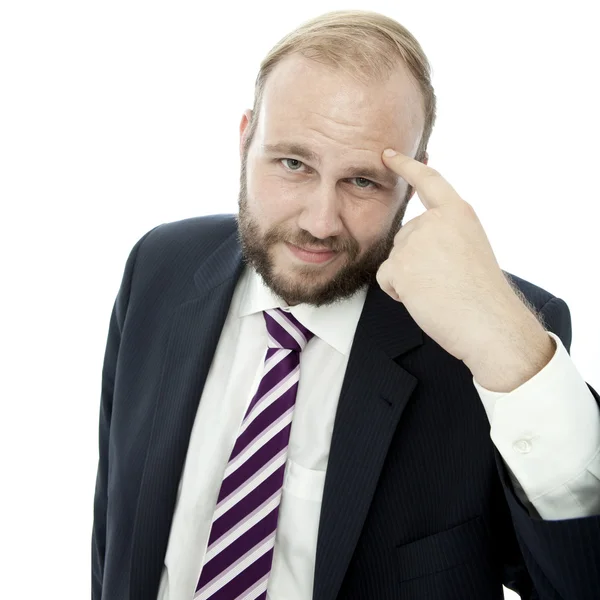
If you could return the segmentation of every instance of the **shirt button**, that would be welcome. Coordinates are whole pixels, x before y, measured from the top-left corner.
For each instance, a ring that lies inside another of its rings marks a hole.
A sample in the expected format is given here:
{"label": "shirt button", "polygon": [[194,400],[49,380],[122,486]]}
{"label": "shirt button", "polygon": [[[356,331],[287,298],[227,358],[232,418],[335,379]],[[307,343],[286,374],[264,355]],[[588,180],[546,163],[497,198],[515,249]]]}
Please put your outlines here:
{"label": "shirt button", "polygon": [[526,440],[518,440],[513,446],[513,447],[517,452],[522,453],[528,453],[532,450],[532,446],[530,442]]}

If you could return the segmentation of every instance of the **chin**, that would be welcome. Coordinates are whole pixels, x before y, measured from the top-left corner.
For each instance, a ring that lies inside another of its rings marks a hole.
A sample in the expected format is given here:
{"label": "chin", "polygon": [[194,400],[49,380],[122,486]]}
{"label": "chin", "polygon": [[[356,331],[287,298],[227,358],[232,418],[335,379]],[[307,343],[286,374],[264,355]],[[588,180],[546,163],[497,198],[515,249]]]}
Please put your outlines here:
{"label": "chin", "polygon": [[316,288],[321,286],[332,278],[338,270],[328,269],[314,265],[300,265],[291,263],[279,264],[273,269],[273,279],[281,285],[287,285],[295,287],[301,286],[307,289]]}

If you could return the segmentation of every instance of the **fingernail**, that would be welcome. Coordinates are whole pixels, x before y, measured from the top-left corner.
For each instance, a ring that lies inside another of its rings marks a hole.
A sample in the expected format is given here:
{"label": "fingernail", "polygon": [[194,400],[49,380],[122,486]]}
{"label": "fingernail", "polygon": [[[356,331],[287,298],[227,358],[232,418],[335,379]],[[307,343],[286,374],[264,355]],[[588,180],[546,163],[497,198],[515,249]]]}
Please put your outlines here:
{"label": "fingernail", "polygon": [[390,148],[386,149],[385,149],[383,153],[386,156],[391,157],[396,155],[397,154],[396,151]]}

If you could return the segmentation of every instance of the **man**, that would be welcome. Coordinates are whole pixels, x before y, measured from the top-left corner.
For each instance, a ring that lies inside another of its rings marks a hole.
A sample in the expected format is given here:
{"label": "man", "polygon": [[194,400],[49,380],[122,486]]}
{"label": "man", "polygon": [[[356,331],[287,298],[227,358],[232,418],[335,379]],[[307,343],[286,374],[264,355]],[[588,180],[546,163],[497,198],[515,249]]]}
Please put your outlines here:
{"label": "man", "polygon": [[[502,583],[526,598],[597,599],[600,588],[600,397],[581,379],[568,354],[572,331],[567,304],[546,291],[501,270],[475,212],[427,162],[426,146],[436,113],[427,62],[416,40],[396,22],[374,13],[344,11],[316,18],[280,42],[261,65],[254,111],[245,111],[240,127],[241,179],[239,216],[218,215],[162,225],[147,233],[132,249],[112,315],[104,367],[100,423],[100,450],[93,537],[93,598],[160,600],[259,598],[277,600],[502,598]],[[416,188],[427,211],[402,227],[406,205]]]}

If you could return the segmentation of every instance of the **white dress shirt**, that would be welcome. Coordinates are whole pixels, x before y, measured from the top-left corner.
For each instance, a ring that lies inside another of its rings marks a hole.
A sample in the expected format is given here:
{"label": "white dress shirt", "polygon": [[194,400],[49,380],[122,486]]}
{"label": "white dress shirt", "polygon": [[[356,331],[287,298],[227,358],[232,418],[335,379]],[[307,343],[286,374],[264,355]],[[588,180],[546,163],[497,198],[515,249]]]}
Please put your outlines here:
{"label": "white dress shirt", "polygon": [[[205,385],[192,431],[179,488],[157,600],[191,600],[200,574],[222,478],[247,407],[260,382],[268,339],[262,310],[279,307],[289,311],[316,336],[302,352],[299,384],[291,431],[272,566],[267,589],[269,600],[311,600],[319,519],[334,418],[353,339],[366,296],[364,289],[345,301],[318,308],[302,304],[290,308],[267,288],[254,270],[247,268],[238,282]],[[554,357],[540,373],[511,393],[488,392],[474,381],[491,423],[491,437],[508,466],[515,491],[533,515],[549,520],[600,514],[600,412],[593,397],[558,337],[549,332],[558,346]]]}

